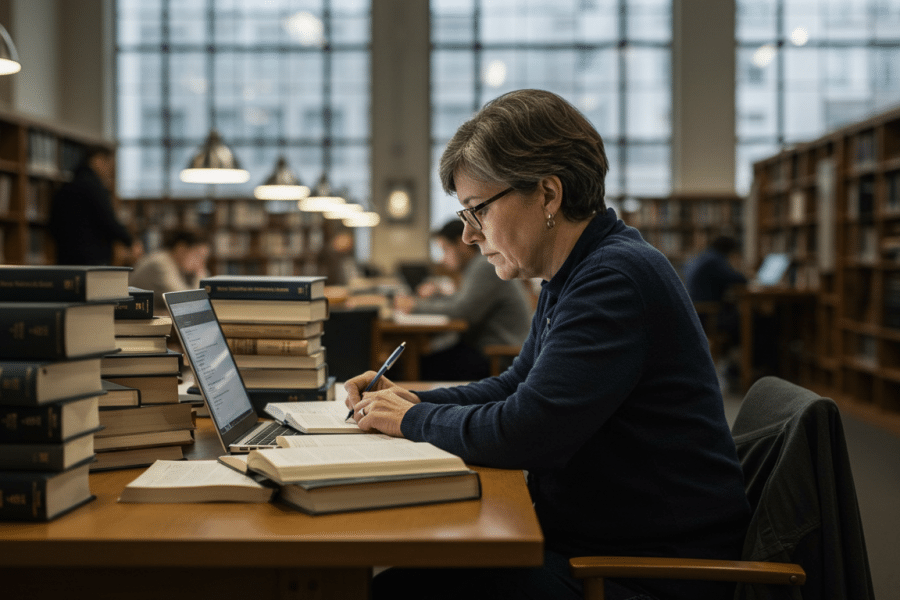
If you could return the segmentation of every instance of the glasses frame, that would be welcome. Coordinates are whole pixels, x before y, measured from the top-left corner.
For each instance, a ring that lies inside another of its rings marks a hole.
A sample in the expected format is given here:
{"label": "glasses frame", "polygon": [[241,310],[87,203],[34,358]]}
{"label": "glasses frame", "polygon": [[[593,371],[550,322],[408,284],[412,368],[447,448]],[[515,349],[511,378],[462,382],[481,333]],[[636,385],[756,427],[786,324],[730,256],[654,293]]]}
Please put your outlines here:
{"label": "glasses frame", "polygon": [[457,216],[466,224],[472,227],[478,231],[481,231],[483,227],[476,214],[490,204],[512,192],[515,188],[511,187],[504,190],[473,207],[460,210],[456,212]]}

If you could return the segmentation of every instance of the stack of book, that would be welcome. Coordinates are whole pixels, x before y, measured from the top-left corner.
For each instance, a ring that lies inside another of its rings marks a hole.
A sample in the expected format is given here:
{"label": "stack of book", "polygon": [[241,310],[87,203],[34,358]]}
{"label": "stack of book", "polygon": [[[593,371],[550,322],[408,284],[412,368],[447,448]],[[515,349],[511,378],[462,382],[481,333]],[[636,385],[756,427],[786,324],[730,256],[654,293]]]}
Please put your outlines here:
{"label": "stack of book", "polygon": [[326,349],[322,346],[323,323],[328,317],[328,302],[325,296],[325,276],[230,276],[221,275],[204,278],[199,284],[207,291],[254,407],[261,412],[268,403],[334,399],[335,379],[328,376]]}
{"label": "stack of book", "polygon": [[92,499],[89,484],[89,470],[95,455],[95,436],[101,427],[98,410],[99,399],[104,393],[101,377],[101,357],[115,351],[114,310],[116,303],[128,297],[127,286],[128,268],[90,267],[1,266],[0,271],[0,520],[50,520]]}
{"label": "stack of book", "polygon": [[90,466],[92,471],[150,465],[157,459],[177,460],[183,458],[183,445],[193,443],[191,405],[179,403],[178,387],[182,364],[182,354],[169,349],[167,344],[172,324],[170,317],[154,316],[153,291],[129,286],[130,299],[116,305],[114,324],[115,340],[118,352],[102,357],[100,367],[107,394],[100,399],[100,425],[104,428],[95,438],[96,461]]}

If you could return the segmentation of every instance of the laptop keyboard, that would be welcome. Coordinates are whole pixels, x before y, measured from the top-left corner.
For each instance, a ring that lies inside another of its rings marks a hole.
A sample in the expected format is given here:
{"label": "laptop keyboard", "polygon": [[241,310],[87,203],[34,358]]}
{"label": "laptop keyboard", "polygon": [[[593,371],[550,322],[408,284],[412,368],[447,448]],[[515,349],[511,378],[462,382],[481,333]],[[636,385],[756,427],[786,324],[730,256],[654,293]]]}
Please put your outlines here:
{"label": "laptop keyboard", "polygon": [[296,433],[293,429],[282,425],[276,422],[273,422],[263,428],[251,438],[240,443],[243,446],[257,445],[255,446],[275,445],[276,437],[280,435],[291,435]]}

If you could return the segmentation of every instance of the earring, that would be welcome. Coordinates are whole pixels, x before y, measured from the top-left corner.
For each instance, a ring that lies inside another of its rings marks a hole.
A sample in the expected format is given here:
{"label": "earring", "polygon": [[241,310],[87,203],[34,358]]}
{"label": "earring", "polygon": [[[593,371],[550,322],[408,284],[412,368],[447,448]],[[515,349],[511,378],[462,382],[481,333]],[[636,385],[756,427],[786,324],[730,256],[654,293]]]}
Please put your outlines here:
{"label": "earring", "polygon": [[555,225],[555,222],[554,215],[550,214],[549,213],[546,222],[546,226],[548,230],[552,229]]}

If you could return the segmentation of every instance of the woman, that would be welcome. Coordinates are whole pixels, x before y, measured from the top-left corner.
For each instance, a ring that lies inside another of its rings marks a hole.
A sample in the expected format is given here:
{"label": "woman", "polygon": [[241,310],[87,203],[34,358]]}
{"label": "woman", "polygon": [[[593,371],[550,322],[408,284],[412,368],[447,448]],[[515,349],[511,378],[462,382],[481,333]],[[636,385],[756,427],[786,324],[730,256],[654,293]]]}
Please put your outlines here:
{"label": "woman", "polygon": [[[500,376],[468,385],[414,394],[382,378],[373,392],[359,395],[375,374],[368,372],[347,382],[348,402],[361,428],[432,443],[460,456],[469,464],[527,470],[531,495],[545,536],[545,563],[542,569],[386,570],[372,584],[376,597],[505,597],[579,598],[582,588],[569,574],[567,558],[579,555],[654,555],[705,558],[738,558],[749,517],[740,466],[724,414],[721,394],[705,337],[685,289],[669,262],[604,205],[604,180],[608,165],[600,135],[574,107],[550,92],[521,89],[490,102],[455,134],[441,160],[440,173],[444,189],[460,198],[465,242],[477,245],[502,279],[541,277],[544,281],[530,334],[513,366]],[[706,599],[730,597],[727,585],[645,579],[607,583],[607,598]]]}

